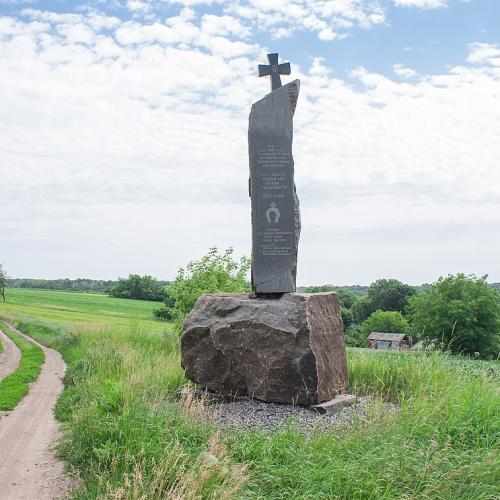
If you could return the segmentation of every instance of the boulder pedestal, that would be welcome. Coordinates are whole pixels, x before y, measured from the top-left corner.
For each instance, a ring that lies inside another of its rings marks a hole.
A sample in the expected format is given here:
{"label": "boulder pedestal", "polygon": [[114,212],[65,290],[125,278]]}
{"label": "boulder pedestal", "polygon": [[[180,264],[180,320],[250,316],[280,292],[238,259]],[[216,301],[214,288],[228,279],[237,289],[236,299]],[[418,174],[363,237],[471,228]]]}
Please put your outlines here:
{"label": "boulder pedestal", "polygon": [[277,298],[254,298],[241,294],[213,294],[200,297],[185,321],[181,341],[182,364],[188,378],[208,390],[231,396],[249,396],[266,402],[311,405],[330,400],[347,389],[348,377],[345,345],[338,297],[336,293],[305,294],[289,293]]}

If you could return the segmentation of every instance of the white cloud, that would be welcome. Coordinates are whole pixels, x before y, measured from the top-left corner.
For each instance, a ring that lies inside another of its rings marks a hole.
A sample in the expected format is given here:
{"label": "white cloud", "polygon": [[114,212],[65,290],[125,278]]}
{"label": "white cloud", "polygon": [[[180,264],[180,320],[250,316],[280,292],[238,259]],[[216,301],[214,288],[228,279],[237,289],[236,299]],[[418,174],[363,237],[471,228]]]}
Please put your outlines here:
{"label": "white cloud", "polygon": [[[23,20],[0,17],[0,51],[2,55],[0,125],[0,227],[2,258],[15,275],[77,273],[111,278],[133,272],[146,272],[169,278],[188,259],[203,253],[210,244],[234,245],[240,253],[249,253],[247,122],[250,105],[268,91],[268,82],[255,76],[255,66],[266,51],[246,35],[244,20],[234,21],[234,16],[199,17],[190,9],[162,22],[122,21],[96,13],[69,15],[25,10]],[[496,216],[500,195],[498,124],[500,120],[498,46],[474,43],[467,62],[442,74],[421,75],[399,64],[394,67],[396,74],[409,80],[392,79],[361,67],[352,72],[356,85],[333,72],[324,59],[314,57],[309,68],[294,68],[294,77],[302,78],[301,94],[296,112],[294,151],[297,183],[304,216],[299,273],[301,283],[332,281],[365,283],[397,268],[400,278],[416,281],[432,280],[440,273],[464,270],[500,273],[494,250],[500,243]],[[470,254],[480,252],[478,268],[470,269]],[[264,7],[280,8],[280,1]],[[337,2],[339,10],[350,2]]]}
{"label": "white cloud", "polygon": [[152,4],[150,3],[139,0],[128,0],[127,3],[127,8],[132,11],[149,12],[152,10]]}
{"label": "white cloud", "polygon": [[477,42],[470,45],[470,53],[467,59],[468,62],[476,64],[488,63],[496,66],[500,66],[500,46],[494,44],[482,43]]}
{"label": "white cloud", "polygon": [[202,18],[201,31],[207,34],[222,35],[234,35],[245,38],[250,35],[250,31],[248,27],[242,25],[238,19],[232,16],[220,16],[205,14]]}
{"label": "white cloud", "polygon": [[[159,42],[168,44],[181,42],[188,43],[192,40],[193,36],[182,37],[176,30],[163,24],[157,23],[144,25],[137,22],[130,21],[125,23],[116,30],[116,39],[120,44],[127,45],[133,45]],[[193,26],[194,36],[198,31]]]}
{"label": "white cloud", "polygon": [[414,7],[426,9],[441,8],[448,6],[448,0],[394,0],[395,6],[406,7]]}
{"label": "white cloud", "polygon": [[318,36],[319,39],[323,41],[328,41],[333,40],[339,36],[338,34],[334,32],[331,28],[327,27],[319,31]]}
{"label": "white cloud", "polygon": [[287,38],[291,37],[293,33],[293,29],[282,28],[278,29],[272,33],[272,38],[275,40]]}
{"label": "white cloud", "polygon": [[403,78],[412,78],[417,76],[417,75],[416,71],[410,68],[408,68],[401,64],[397,64],[393,66],[393,67],[395,74]]}
{"label": "white cloud", "polygon": [[383,10],[377,2],[367,2],[362,0],[249,0],[237,2],[225,2],[225,11],[245,20],[257,29],[265,31],[271,31],[271,36],[275,39],[283,38],[293,30],[310,30],[316,32],[319,39],[323,42],[345,37],[345,31],[357,26],[367,29],[385,21],[385,15]]}

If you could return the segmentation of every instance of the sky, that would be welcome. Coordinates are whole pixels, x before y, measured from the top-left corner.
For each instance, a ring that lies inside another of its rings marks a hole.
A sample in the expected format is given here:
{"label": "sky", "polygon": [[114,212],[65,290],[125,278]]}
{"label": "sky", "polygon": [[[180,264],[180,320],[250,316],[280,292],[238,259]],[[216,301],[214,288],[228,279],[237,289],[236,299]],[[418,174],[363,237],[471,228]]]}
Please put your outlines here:
{"label": "sky", "polygon": [[413,284],[435,281],[439,276],[461,272],[488,275],[491,282],[500,282],[500,0],[182,0],[40,1],[0,0],[0,261],[12,277],[115,279],[135,272],[173,280],[179,267],[205,254],[211,246],[234,248],[236,256],[251,254],[250,201],[248,197],[248,115],[252,104],[269,92],[269,79],[257,77],[257,68],[269,52],[280,52],[280,62],[291,61],[292,74],[282,82],[301,79],[301,90],[294,120],[295,181],[301,202],[302,232],[299,247],[298,284],[367,284],[379,278],[395,278]]}

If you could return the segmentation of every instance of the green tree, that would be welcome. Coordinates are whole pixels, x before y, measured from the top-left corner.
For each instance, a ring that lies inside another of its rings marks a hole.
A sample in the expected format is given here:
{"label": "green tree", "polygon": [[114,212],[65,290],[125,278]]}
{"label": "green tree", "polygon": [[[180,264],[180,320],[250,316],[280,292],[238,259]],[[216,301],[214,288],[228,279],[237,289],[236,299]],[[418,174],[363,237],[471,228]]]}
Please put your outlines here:
{"label": "green tree", "polygon": [[361,331],[360,325],[354,323],[345,329],[345,340],[347,346],[356,347],[367,347],[368,342],[367,341],[367,337],[362,334]]}
{"label": "green tree", "polygon": [[477,278],[473,275],[466,275],[461,273],[454,276],[441,277],[438,281],[410,299],[408,307],[408,314],[414,333],[429,342],[434,341],[455,353],[473,354],[477,352],[484,357],[492,357],[497,355],[499,350],[500,316],[500,294],[485,281],[487,277]]}
{"label": "green tree", "polygon": [[352,307],[352,314],[353,312],[354,321],[358,324],[362,323],[366,318],[368,318],[373,311],[370,298],[366,294],[356,301]]}
{"label": "green tree", "polygon": [[0,295],[5,303],[6,298],[5,297],[5,289],[7,285],[7,281],[8,279],[6,271],[4,269],[2,264],[0,264]]}
{"label": "green tree", "polygon": [[389,311],[398,311],[404,314],[409,298],[417,293],[415,287],[403,283],[395,279],[379,279],[371,284],[367,291],[367,295],[358,300],[353,311],[356,321],[359,323],[365,320],[374,312],[378,310]]}
{"label": "green tree", "polygon": [[371,332],[396,333],[402,333],[406,334],[409,333],[410,325],[403,315],[398,311],[385,311],[379,310],[372,313],[360,326],[360,333],[365,340]]}
{"label": "green tree", "polygon": [[233,258],[234,249],[230,248],[220,253],[217,248],[213,246],[208,253],[198,261],[190,261],[185,269],[180,267],[176,278],[168,288],[167,293],[176,303],[171,310],[177,329],[181,328],[186,315],[190,312],[198,298],[204,294],[223,292],[237,293],[251,291],[246,279],[250,266],[250,260],[244,257],[237,261]]}
{"label": "green tree", "polygon": [[354,322],[354,317],[351,309],[343,307],[341,306],[341,315],[343,322],[344,327],[344,331],[348,331],[347,330]]}
{"label": "green tree", "polygon": [[380,310],[387,311],[397,311],[404,313],[409,298],[416,294],[416,289],[412,286],[403,283],[395,279],[379,279],[370,285],[368,289],[368,296],[374,311]]}
{"label": "green tree", "polygon": [[107,291],[107,292],[111,297],[154,301],[162,301],[164,297],[164,291],[162,287],[154,277],[148,275],[142,276],[136,274],[132,274],[127,278],[119,278],[118,282],[111,286]]}

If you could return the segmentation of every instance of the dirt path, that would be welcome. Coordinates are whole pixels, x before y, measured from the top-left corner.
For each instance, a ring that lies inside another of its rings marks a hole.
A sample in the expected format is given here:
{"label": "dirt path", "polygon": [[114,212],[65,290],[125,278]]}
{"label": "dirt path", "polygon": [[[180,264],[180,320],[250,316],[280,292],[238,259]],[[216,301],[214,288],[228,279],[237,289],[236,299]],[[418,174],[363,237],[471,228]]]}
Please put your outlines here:
{"label": "dirt path", "polygon": [[3,345],[4,349],[0,354],[0,381],[15,370],[18,366],[21,357],[21,353],[19,349],[12,340],[8,337],[0,330],[0,341]]}
{"label": "dirt path", "polygon": [[59,353],[41,345],[16,330],[20,335],[40,346],[45,354],[45,361],[38,380],[31,385],[28,394],[11,413],[0,419],[0,499],[5,500],[39,500],[63,498],[67,495],[70,483],[63,470],[63,463],[55,457],[54,446],[59,438],[59,425],[54,417],[53,409],[57,399],[63,388],[61,379],[64,374],[66,366]]}

